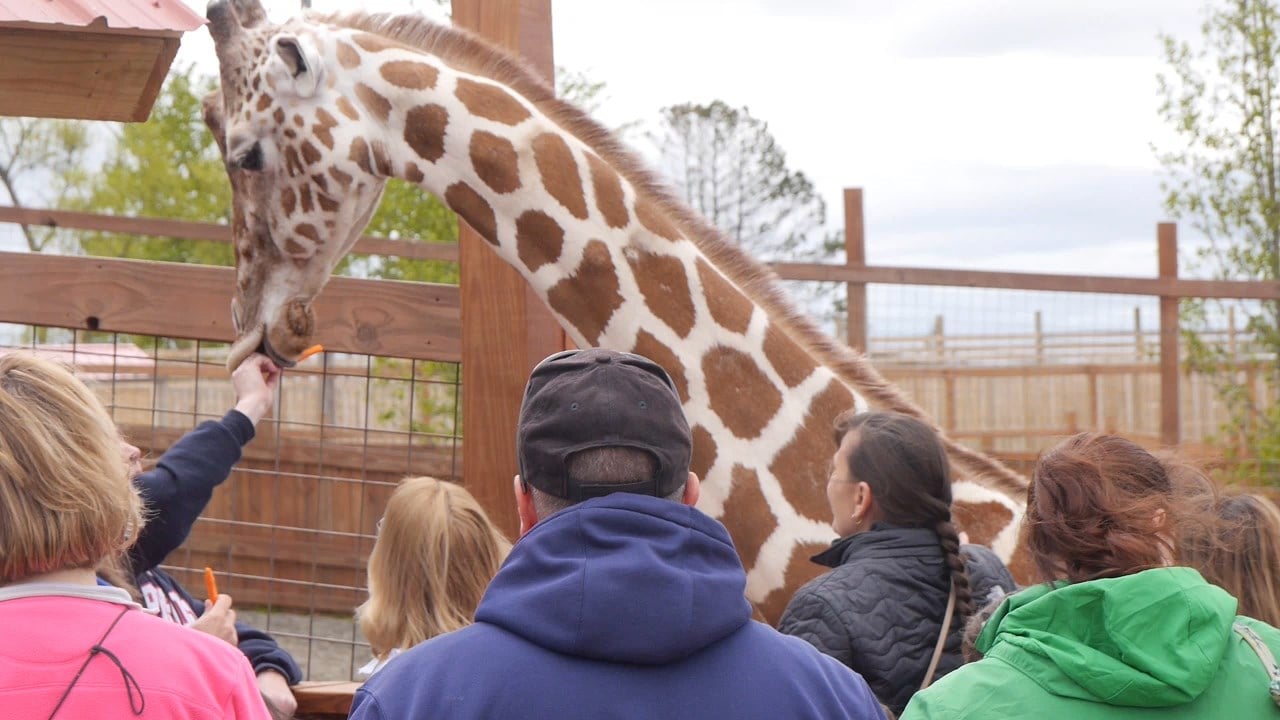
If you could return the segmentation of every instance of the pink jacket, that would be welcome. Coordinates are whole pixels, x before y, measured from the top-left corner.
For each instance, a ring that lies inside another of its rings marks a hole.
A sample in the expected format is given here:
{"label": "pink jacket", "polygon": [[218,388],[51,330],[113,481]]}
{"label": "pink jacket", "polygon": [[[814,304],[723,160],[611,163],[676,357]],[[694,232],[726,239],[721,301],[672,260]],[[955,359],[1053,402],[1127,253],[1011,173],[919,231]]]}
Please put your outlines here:
{"label": "pink jacket", "polygon": [[[182,720],[271,720],[258,691],[252,670],[242,652],[218,638],[145,614],[119,590],[48,584],[0,587],[0,717],[40,720],[50,717],[63,694],[67,693],[56,719],[93,718],[103,720],[146,718]],[[90,654],[97,643],[104,651]]]}

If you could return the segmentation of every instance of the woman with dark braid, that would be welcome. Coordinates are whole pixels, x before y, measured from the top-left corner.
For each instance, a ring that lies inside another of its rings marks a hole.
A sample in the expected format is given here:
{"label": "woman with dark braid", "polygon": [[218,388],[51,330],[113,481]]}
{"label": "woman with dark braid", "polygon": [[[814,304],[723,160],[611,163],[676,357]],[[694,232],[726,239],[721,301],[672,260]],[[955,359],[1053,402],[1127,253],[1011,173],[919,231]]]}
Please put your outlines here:
{"label": "woman with dark braid", "polygon": [[[900,714],[915,691],[961,665],[961,637],[967,616],[989,599],[1017,589],[1003,563],[988,548],[962,544],[952,519],[950,466],[941,440],[930,426],[909,416],[881,411],[843,415],[835,425],[836,452],[827,491],[834,530],[842,537],[812,560],[834,569],[802,587],[787,606],[778,629],[806,640],[862,675],[881,701],[892,713]],[[950,617],[944,638],[943,622]]]}

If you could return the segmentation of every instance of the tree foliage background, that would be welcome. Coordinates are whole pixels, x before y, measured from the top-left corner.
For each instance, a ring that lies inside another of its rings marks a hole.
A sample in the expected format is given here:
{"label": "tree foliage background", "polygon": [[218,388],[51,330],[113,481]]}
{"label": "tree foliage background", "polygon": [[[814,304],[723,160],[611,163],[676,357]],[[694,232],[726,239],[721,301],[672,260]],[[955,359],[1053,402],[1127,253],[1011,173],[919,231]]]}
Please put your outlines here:
{"label": "tree foliage background", "polygon": [[[1192,257],[1196,269],[1219,279],[1280,280],[1280,101],[1280,74],[1276,66],[1280,15],[1275,0],[1215,0],[1208,5],[1197,43],[1163,36],[1166,70],[1159,75],[1160,115],[1173,132],[1174,141],[1157,151],[1167,176],[1163,186],[1168,212],[1208,240]],[[1190,368],[1209,376],[1231,415],[1214,440],[1228,461],[1224,472],[1232,479],[1251,484],[1277,484],[1280,465],[1280,405],[1258,402],[1280,388],[1280,302],[1225,302],[1201,300],[1185,302],[1182,311]],[[1253,342],[1233,355],[1231,348],[1208,337],[1207,329],[1220,326],[1231,306]],[[1238,369],[1238,361],[1256,362],[1265,391],[1257,394],[1248,382],[1252,374]]]}
{"label": "tree foliage background", "polygon": [[[843,232],[827,229],[827,205],[805,173],[789,167],[786,154],[764,120],[754,117],[748,107],[733,107],[719,99],[706,104],[686,103],[661,108],[656,130],[650,136],[658,151],[660,167],[676,185],[686,202],[755,258],[764,261],[829,261],[843,253]],[[785,283],[797,302],[826,326],[845,308],[843,298],[837,298],[837,283]]]}

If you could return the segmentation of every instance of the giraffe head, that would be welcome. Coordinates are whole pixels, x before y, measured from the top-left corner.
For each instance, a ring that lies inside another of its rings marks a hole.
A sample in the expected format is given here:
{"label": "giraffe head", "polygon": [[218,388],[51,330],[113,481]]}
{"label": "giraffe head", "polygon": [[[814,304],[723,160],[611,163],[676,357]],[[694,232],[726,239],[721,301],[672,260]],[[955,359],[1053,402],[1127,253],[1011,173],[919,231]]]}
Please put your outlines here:
{"label": "giraffe head", "polygon": [[[388,175],[384,162],[363,141],[363,115],[354,111],[354,84],[326,66],[332,58],[306,21],[271,24],[258,0],[212,0],[206,11],[220,67],[221,88],[204,99],[203,114],[225,160],[233,191],[232,233],[235,249],[237,282],[231,310],[237,337],[227,361],[232,369],[257,349],[286,367],[311,343],[315,325],[311,304],[339,261],[353,245],[376,208]],[[346,111],[341,124],[334,115]]]}

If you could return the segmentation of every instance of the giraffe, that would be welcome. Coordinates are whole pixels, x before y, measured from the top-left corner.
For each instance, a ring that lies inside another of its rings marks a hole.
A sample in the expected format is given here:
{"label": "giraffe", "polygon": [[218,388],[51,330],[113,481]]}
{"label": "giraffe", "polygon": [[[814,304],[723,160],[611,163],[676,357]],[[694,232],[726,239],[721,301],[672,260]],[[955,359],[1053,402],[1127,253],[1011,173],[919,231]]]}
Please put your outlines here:
{"label": "giraffe", "polygon": [[[833,419],[848,408],[876,406],[925,417],[858,353],[834,341],[788,304],[774,276],[688,208],[613,136],[579,110],[556,98],[550,86],[518,60],[463,31],[417,17],[368,14],[307,14],[277,25],[269,22],[257,0],[213,0],[207,12],[220,66],[221,87],[204,101],[204,119],[219,143],[232,185],[237,284],[231,310],[237,335],[227,362],[232,368],[257,348],[287,365],[309,345],[315,322],[309,304],[363,230],[389,177],[414,182],[446,203],[520,272],[579,346],[602,346],[647,355],[667,368],[675,381],[694,435],[694,469],[704,480],[700,507],[728,527],[747,571],[747,594],[770,622],[776,621],[795,589],[820,571],[807,558],[834,540],[826,498]],[[953,484],[957,520],[973,540],[993,547],[1007,562],[1014,553],[1027,481],[998,462],[947,439],[948,453],[963,476]]]}

